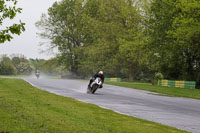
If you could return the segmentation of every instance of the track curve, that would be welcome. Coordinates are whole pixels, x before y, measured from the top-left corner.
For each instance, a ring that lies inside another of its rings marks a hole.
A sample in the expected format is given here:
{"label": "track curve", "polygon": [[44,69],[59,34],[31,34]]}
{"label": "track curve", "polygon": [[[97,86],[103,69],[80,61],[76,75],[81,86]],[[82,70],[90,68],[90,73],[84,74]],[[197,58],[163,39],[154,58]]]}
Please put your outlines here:
{"label": "track curve", "polygon": [[99,88],[95,94],[87,94],[86,92],[87,84],[89,83],[83,81],[71,80],[46,79],[23,78],[28,82],[34,86],[43,90],[45,90],[55,94],[73,98],[85,102],[95,104],[101,107],[110,109],[120,113],[140,118],[170,126],[195,133],[200,133],[200,100],[196,100],[192,99],[162,96],[156,93],[146,91],[127,88],[114,86],[110,85],[104,85],[104,88],[100,89]]}

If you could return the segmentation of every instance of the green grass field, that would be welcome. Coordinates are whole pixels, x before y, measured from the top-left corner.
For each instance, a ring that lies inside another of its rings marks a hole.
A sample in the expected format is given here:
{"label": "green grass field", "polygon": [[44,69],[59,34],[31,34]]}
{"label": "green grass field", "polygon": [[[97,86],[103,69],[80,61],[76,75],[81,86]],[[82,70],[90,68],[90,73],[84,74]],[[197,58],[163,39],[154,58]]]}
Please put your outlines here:
{"label": "green grass field", "polygon": [[0,79],[0,133],[8,132],[11,133],[76,133],[181,133],[186,132],[174,128],[155,123],[124,115],[116,113],[110,110],[103,109],[95,105],[85,103],[69,98],[64,97],[49,93],[45,91],[37,89],[24,81],[20,79]]}
{"label": "green grass field", "polygon": [[200,99],[200,89],[194,89],[182,88],[178,88],[166,87],[153,85],[146,83],[142,83],[126,82],[106,82],[106,84],[108,84],[124,87],[133,88],[138,89],[145,90],[153,92],[155,92],[166,95],[171,96],[183,97],[187,98]]}

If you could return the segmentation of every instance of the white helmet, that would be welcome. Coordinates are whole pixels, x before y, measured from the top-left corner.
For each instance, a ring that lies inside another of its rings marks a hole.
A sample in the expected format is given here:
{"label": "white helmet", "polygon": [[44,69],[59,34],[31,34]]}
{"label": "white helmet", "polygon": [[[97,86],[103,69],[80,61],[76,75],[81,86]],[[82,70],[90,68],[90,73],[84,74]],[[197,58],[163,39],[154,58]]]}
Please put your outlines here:
{"label": "white helmet", "polygon": [[103,75],[103,71],[99,71],[99,74],[102,75]]}

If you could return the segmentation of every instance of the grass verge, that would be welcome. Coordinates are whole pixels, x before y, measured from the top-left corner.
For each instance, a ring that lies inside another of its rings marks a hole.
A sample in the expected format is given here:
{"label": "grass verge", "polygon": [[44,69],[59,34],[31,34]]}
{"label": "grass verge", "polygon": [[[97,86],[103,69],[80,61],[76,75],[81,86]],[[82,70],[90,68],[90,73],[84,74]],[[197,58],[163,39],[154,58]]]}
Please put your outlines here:
{"label": "grass verge", "polygon": [[0,77],[4,77],[2,78],[6,77],[10,78],[11,77],[29,77],[26,75],[0,75]]}
{"label": "grass verge", "polygon": [[195,89],[181,88],[165,87],[161,86],[157,86],[146,83],[141,83],[125,82],[106,82],[106,84],[114,85],[124,87],[133,88],[138,89],[145,90],[153,92],[158,92],[156,93],[164,94],[170,96],[184,97],[187,98],[200,99],[200,89]]}
{"label": "grass verge", "polygon": [[60,96],[38,89],[32,86],[24,81],[20,79],[0,79],[0,132],[19,133],[28,133],[32,132],[37,133],[42,133],[44,132],[53,133],[115,133],[170,133],[181,133],[186,132],[177,129],[152,122],[116,113],[110,110],[103,109],[95,105],[84,103],[73,99]]}

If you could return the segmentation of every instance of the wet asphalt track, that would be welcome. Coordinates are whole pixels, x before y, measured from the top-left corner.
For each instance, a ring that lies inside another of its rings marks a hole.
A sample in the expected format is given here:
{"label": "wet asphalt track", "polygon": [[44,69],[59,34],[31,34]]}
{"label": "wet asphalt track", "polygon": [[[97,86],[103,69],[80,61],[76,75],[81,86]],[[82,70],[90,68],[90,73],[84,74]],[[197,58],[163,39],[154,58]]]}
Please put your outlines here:
{"label": "wet asphalt track", "polygon": [[87,94],[86,92],[87,82],[71,80],[42,79],[26,78],[25,80],[37,87],[44,90],[60,95],[73,98],[89,103],[95,104],[102,107],[106,108],[125,114],[144,119],[151,121],[157,122],[159,123],[195,133],[200,133],[200,100],[173,97],[161,96],[156,93],[148,92],[146,91],[127,88],[108,85],[104,85],[104,88],[97,90],[96,94]]}

